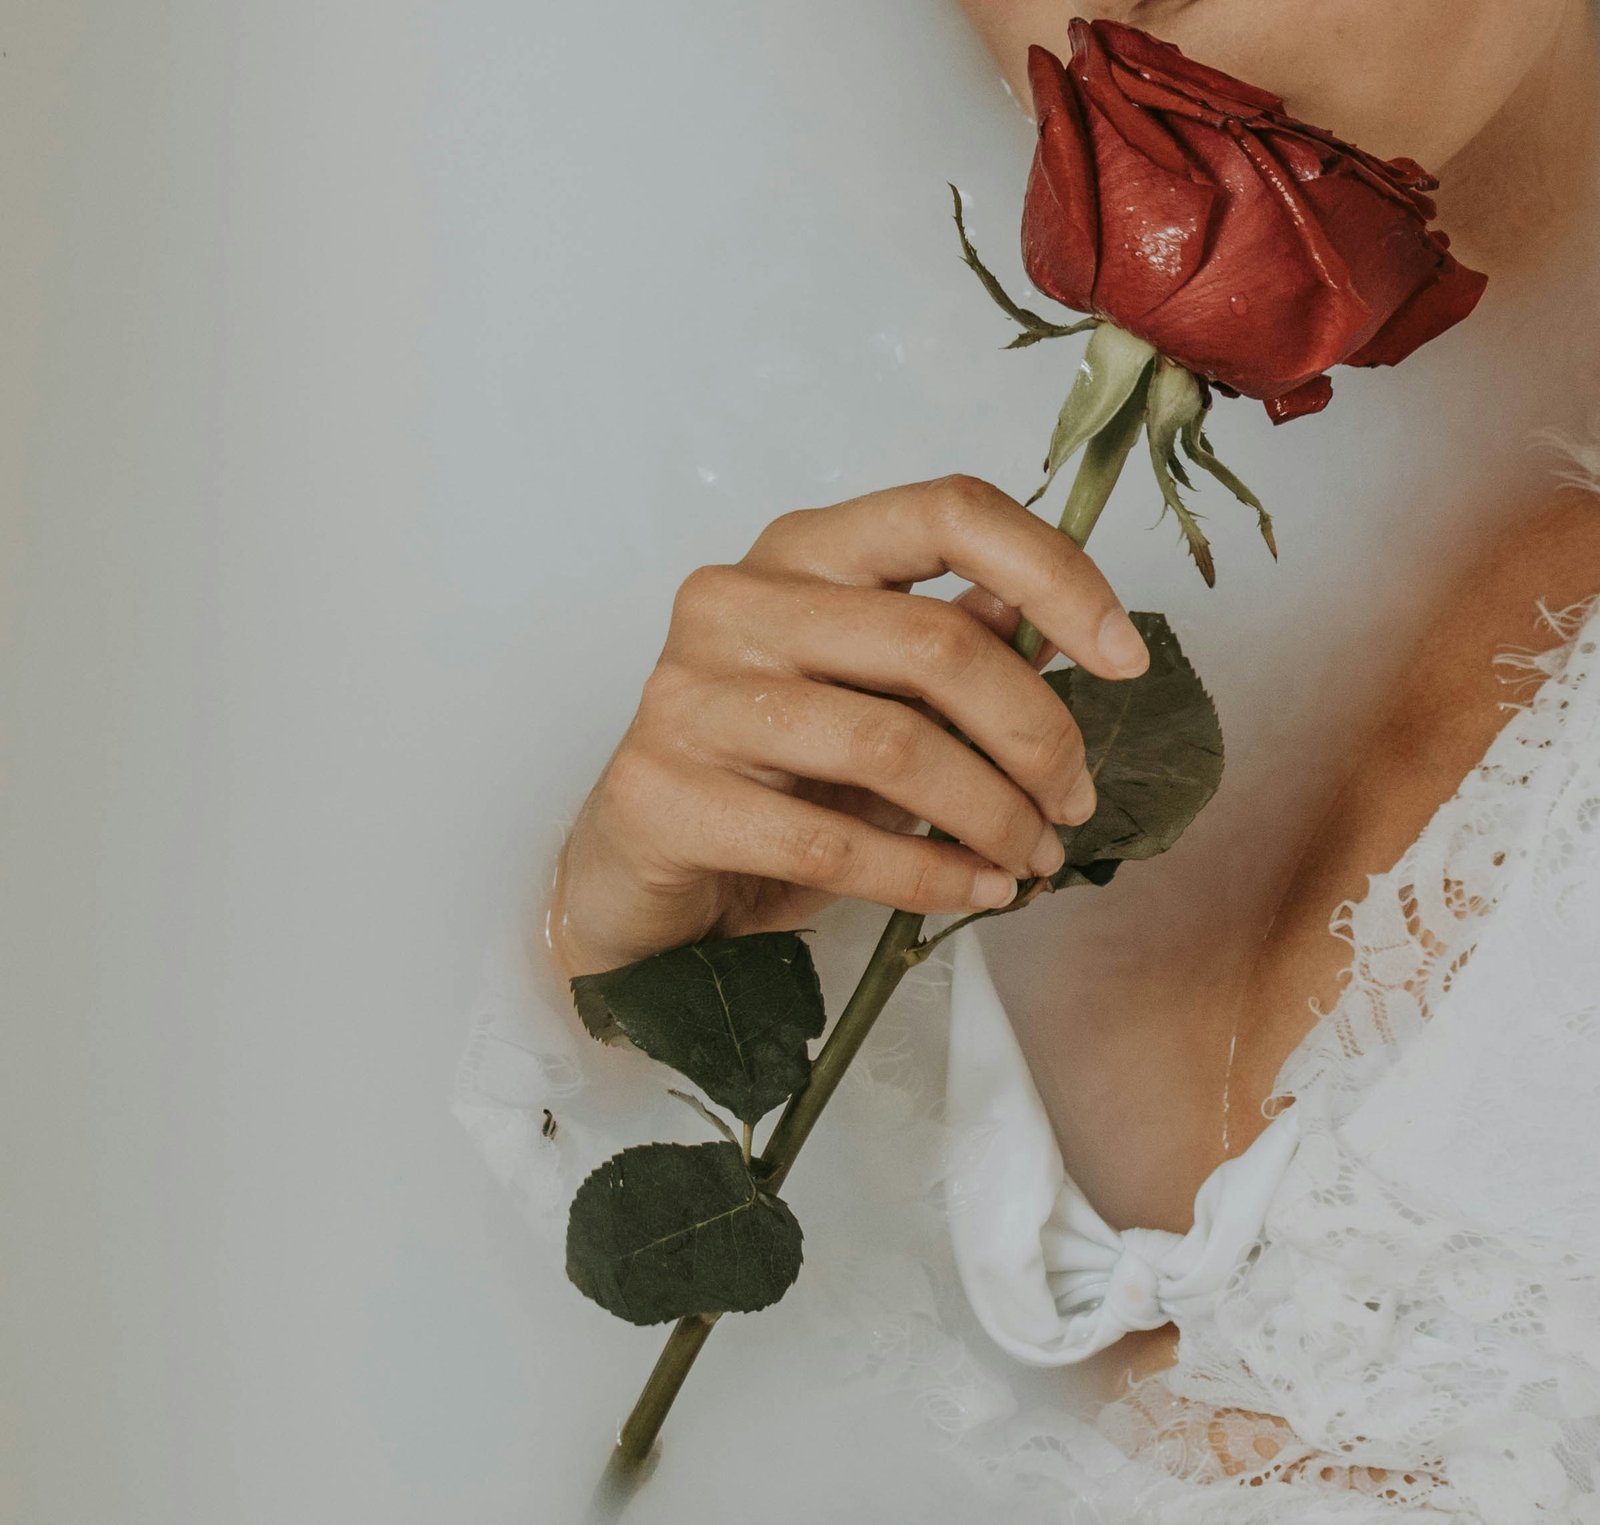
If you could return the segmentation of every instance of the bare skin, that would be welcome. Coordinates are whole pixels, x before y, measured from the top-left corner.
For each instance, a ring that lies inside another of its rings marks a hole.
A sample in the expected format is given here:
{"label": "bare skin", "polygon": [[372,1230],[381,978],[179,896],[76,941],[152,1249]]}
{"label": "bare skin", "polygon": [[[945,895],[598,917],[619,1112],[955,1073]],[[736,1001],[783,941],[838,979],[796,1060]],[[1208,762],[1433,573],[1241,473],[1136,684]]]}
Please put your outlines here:
{"label": "bare skin", "polygon": [[[995,487],[959,476],[784,516],[769,526],[738,565],[700,569],[679,590],[665,647],[629,729],[586,802],[563,850],[550,921],[552,949],[569,975],[609,968],[714,932],[732,935],[794,925],[840,894],[928,914],[998,907],[1014,897],[1017,879],[1053,872],[1064,859],[1053,823],[1079,824],[1093,813],[1095,798],[1075,725],[1035,670],[1005,644],[1021,609],[1058,649],[1103,677],[1131,677],[1148,665],[1141,639],[1088,555]],[[913,584],[955,570],[981,585],[955,604],[909,592]],[[936,843],[906,833],[927,819],[968,845]],[[946,732],[943,721],[960,727],[992,763]]]}
{"label": "bare skin", "polygon": [[[1060,861],[1042,841],[1048,820],[1082,820],[1093,806],[1078,740],[1049,691],[1006,645],[1017,606],[979,586],[950,606],[909,592],[912,582],[953,567],[998,583],[1064,652],[1108,677],[1143,665],[1142,654],[1102,652],[1097,636],[1121,607],[1090,560],[996,489],[960,478],[899,489],[777,521],[737,567],[702,569],[679,594],[666,646],[634,720],[568,836],[550,912],[551,949],[568,975],[610,967],[716,930],[727,934],[795,924],[839,893],[931,911],[959,911],[980,903],[979,876],[999,865],[1004,880]],[[1143,897],[1125,909],[1141,927],[1138,942],[1178,984],[1119,982],[1114,956],[1094,985],[1074,990],[1073,1025],[1054,1040],[1072,1059],[1063,1070],[1035,1065],[1073,1174],[1112,1223],[1187,1229],[1195,1191],[1213,1167],[1258,1136],[1276,1073],[1313,1022],[1310,1004],[1333,1005],[1347,950],[1327,932],[1331,911],[1395,861],[1477,761],[1506,719],[1493,655],[1551,643],[1535,605],[1557,608],[1600,592],[1600,503],[1570,488],[1506,512],[1506,529],[1415,620],[1420,633],[1396,687],[1371,707],[1368,734],[1351,738],[1340,783],[1302,823],[1285,872],[1264,883],[1266,937],[1249,918],[1206,924],[1204,945],[1191,948]],[[1172,1361],[1176,1335],[1169,1328],[1126,1338],[1093,1365],[1108,1391]],[[985,848],[986,856],[908,836],[920,815]],[[955,719],[997,763],[960,748],[934,721]],[[1116,1013],[1109,1046],[1077,1019],[1103,1006]],[[1232,1032],[1228,1071],[1200,1061]],[[1219,1141],[1217,1120],[1225,1104],[1233,1126]]]}
{"label": "bare skin", "polygon": [[[609,967],[705,934],[798,925],[836,894],[936,913],[972,909],[1016,876],[1051,864],[1049,822],[1082,820],[1092,803],[1078,746],[1037,677],[1003,645],[1021,607],[1068,656],[1112,677],[1122,656],[1098,645],[1103,622],[1120,606],[1092,563],[994,489],[962,478],[899,489],[777,520],[739,564],[695,573],[678,597],[665,649],[628,732],[588,798],[563,852],[549,923],[554,957],[568,974]],[[1092,943],[1052,971],[1073,992],[1020,1032],[1073,1175],[1112,1224],[1188,1228],[1195,1189],[1215,1165],[1255,1137],[1273,1077],[1310,1022],[1308,1000],[1333,1001],[1344,948],[1326,930],[1332,909],[1393,863],[1505,723],[1492,653],[1550,640],[1533,621],[1537,598],[1556,605],[1600,591],[1600,510],[1588,494],[1564,492],[1542,501],[1504,504],[1505,539],[1482,545],[1465,582],[1420,566],[1404,624],[1373,636],[1411,654],[1390,687],[1362,697],[1366,719],[1312,768],[1320,786],[1266,831],[1224,896],[1206,851],[1117,884],[1103,919],[1080,918],[1073,938]],[[1284,94],[1291,108],[1376,150],[1456,166],[1467,194],[1447,216],[1469,260],[1522,257],[1557,230],[1592,115],[1593,44],[1587,7],[1571,0],[1276,0],[1265,28],[1257,0],[1194,0],[1089,8],[1131,20]],[[1069,10],[1050,0],[967,0],[967,8],[1014,80],[1030,40],[1063,43]],[[1169,1331],[1120,1343],[1101,1363],[1111,1380],[1171,1360]],[[911,588],[949,568],[978,584],[952,611]],[[1253,769],[1252,798],[1311,764],[1289,746]],[[917,842],[907,833],[930,819],[970,846]],[[955,721],[986,756],[962,750],[935,722]],[[1426,55],[1437,76],[1421,82],[1408,59]]]}
{"label": "bare skin", "polygon": [[[1430,613],[1401,682],[1378,710],[1345,784],[1331,797],[1322,819],[1308,822],[1303,846],[1266,935],[1248,962],[1242,986],[1214,997],[1211,1026],[1231,1024],[1237,1035],[1236,1059],[1228,1082],[1233,1123],[1227,1153],[1240,1153],[1267,1125],[1262,1109],[1283,1063],[1313,1024],[1312,1001],[1326,1011],[1336,1000],[1349,949],[1327,932],[1331,913],[1341,902],[1363,896],[1369,878],[1395,863],[1504,727],[1509,694],[1492,658],[1505,649],[1543,650],[1556,639],[1538,620],[1537,603],[1556,610],[1600,592],[1600,501],[1586,491],[1565,489],[1506,517],[1508,527]],[[1196,1078],[1200,1103],[1170,1130],[1162,1154],[1163,1168],[1181,1176],[1170,1195],[1188,1201],[1217,1160],[1215,1079]],[[1126,1339],[1099,1360],[1099,1373],[1114,1386],[1171,1362],[1177,1335],[1169,1328]],[[1186,1227],[1182,1210],[1167,1207],[1167,1187],[1154,1187],[1151,1213],[1174,1213],[1173,1227]]]}

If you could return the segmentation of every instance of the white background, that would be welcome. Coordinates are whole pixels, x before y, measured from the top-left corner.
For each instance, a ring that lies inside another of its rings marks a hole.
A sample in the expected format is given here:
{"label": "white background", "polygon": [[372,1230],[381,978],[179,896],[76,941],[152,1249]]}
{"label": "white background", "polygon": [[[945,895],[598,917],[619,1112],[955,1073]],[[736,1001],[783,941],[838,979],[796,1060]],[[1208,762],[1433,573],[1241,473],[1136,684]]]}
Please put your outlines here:
{"label": "white background", "polygon": [[[671,586],[698,562],[732,559],[775,512],[961,468],[1025,489],[1075,352],[998,353],[1007,331],[955,258],[943,180],[968,188],[979,241],[1009,278],[1030,132],[949,5],[932,0],[773,6],[702,0],[559,8],[545,0],[12,0],[0,25],[0,1183],[0,1516],[27,1525],[565,1524],[658,1343],[584,1304],[538,1256],[445,1107],[486,936],[619,732],[662,635]],[[1271,734],[1270,716],[1319,702],[1293,674],[1362,618],[1356,568],[1386,597],[1453,499],[1527,470],[1518,431],[1547,404],[1513,378],[1492,408],[1451,386],[1468,341],[1445,341],[1398,380],[1341,376],[1338,417],[1295,425],[1294,451],[1243,403],[1215,431],[1279,508],[1285,565],[1272,569],[1246,516],[1210,502],[1229,598],[1209,599],[1142,498],[1103,535],[1102,557],[1136,606],[1159,600],[1188,629],[1238,738]],[[705,1360],[656,1519],[958,1522],[973,1519],[952,1462],[924,1453],[915,1415],[839,1402],[788,1378],[781,1312]],[[1269,643],[1250,638],[1269,602],[1295,612]]]}

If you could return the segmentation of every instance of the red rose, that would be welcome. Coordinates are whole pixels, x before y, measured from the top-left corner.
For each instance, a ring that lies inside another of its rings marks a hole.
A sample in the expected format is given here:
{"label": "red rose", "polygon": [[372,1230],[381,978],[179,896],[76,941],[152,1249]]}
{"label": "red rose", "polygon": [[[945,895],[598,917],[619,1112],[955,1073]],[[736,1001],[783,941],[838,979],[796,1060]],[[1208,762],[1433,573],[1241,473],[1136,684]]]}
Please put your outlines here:
{"label": "red rose", "polygon": [[1070,68],[1042,47],[1031,48],[1028,66],[1040,131],[1023,218],[1023,255],[1034,285],[1065,305],[1107,319],[1223,389],[1262,399],[1275,423],[1322,409],[1331,396],[1330,366],[1394,364],[1465,317],[1477,303],[1487,279],[1452,258],[1445,233],[1430,229],[1435,181],[1410,160],[1383,161],[1284,114],[1281,98],[1187,59],[1178,49],[1121,23],[1072,21]]}

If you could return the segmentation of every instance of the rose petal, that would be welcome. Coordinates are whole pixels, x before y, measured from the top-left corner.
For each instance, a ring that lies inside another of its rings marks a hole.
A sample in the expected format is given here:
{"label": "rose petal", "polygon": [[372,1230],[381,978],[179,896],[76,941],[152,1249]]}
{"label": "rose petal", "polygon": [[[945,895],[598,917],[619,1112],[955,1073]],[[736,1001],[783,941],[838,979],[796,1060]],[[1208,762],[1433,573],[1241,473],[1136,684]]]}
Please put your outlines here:
{"label": "rose petal", "polygon": [[1344,258],[1308,198],[1308,191],[1274,154],[1269,140],[1240,127],[1232,134],[1242,155],[1260,179],[1262,187],[1278,205],[1295,237],[1322,283],[1334,289],[1346,289],[1349,284],[1349,270]]}
{"label": "rose petal", "polygon": [[1079,104],[1058,58],[1036,45],[1029,50],[1029,75],[1039,129],[1039,140],[1029,181],[1022,228],[1023,261],[1030,279],[1045,294],[1078,311],[1090,311],[1098,261],[1098,190],[1088,133]]}
{"label": "rose petal", "polygon": [[[1338,289],[1358,297],[1365,313],[1351,313],[1358,319],[1337,336],[1335,354],[1308,370],[1307,375],[1340,362],[1370,341],[1388,320],[1439,267],[1439,258],[1423,225],[1402,205],[1374,191],[1363,175],[1341,159],[1327,173],[1298,185],[1310,220],[1327,231],[1341,251],[1345,273],[1334,283]],[[1284,140],[1275,135],[1270,141],[1275,148]]]}
{"label": "rose petal", "polygon": [[[1340,362],[1351,342],[1369,333],[1380,319],[1354,291],[1321,283],[1273,203],[1260,199],[1222,207],[1213,242],[1231,251],[1228,260],[1207,259],[1190,282],[1138,322],[1138,333],[1163,353],[1242,394],[1263,398],[1287,391]],[[1272,280],[1264,282],[1256,272],[1272,270]]]}
{"label": "rose petal", "polygon": [[1086,109],[1098,110],[1128,147],[1142,154],[1173,177],[1188,178],[1191,166],[1179,146],[1164,128],[1158,116],[1127,99],[1114,70],[1114,62],[1091,27],[1074,32],[1074,49],[1068,83],[1078,91]]}
{"label": "rose petal", "polygon": [[1287,393],[1264,401],[1265,410],[1273,423],[1277,425],[1320,411],[1327,407],[1332,395],[1332,381],[1324,374],[1306,382]]}
{"label": "rose petal", "polygon": [[[1071,81],[1080,89],[1094,153],[1102,209],[1115,209],[1117,220],[1115,237],[1103,219],[1093,309],[1132,324],[1184,286],[1204,261],[1218,192],[1203,160],[1198,161],[1172,127],[1164,126],[1158,114],[1143,109],[1125,96],[1110,59],[1094,44],[1075,54]],[[1200,125],[1197,131],[1214,134],[1214,130]]]}
{"label": "rose petal", "polygon": [[1037,286],[1060,300],[1110,320],[1223,389],[1267,400],[1269,414],[1279,423],[1325,407],[1332,391],[1326,372],[1335,364],[1392,364],[1472,311],[1484,278],[1455,264],[1443,233],[1431,229],[1433,179],[1410,159],[1382,160],[1285,113],[1280,98],[1187,59],[1175,48],[1121,23],[1074,21],[1070,66],[1035,48],[1029,62],[1041,130],[1023,223],[1025,261]]}
{"label": "rose petal", "polygon": [[1088,22],[1076,17],[1069,28],[1076,54],[1079,31],[1097,33],[1104,47],[1137,68],[1147,68],[1164,80],[1185,85],[1202,100],[1245,115],[1260,111],[1281,112],[1285,106],[1281,97],[1192,60],[1173,45],[1139,29],[1112,21]]}
{"label": "rose petal", "polygon": [[1438,179],[1415,161],[1405,157],[1400,157],[1383,162],[1398,182],[1411,188],[1426,191],[1437,189],[1439,185]]}
{"label": "rose petal", "polygon": [[1443,253],[1443,272],[1422,285],[1363,347],[1346,358],[1345,364],[1364,367],[1398,364],[1416,350],[1467,317],[1476,306],[1487,284],[1487,277],[1456,262],[1453,257]]}
{"label": "rose petal", "polygon": [[1219,128],[1231,113],[1220,110],[1140,73],[1114,59],[1111,64],[1112,75],[1118,88],[1126,99],[1146,111],[1154,111],[1206,123]]}
{"label": "rose petal", "polygon": [[[1395,174],[1395,164],[1378,158],[1340,140],[1330,133],[1289,119],[1280,119],[1265,125],[1264,129],[1278,144],[1290,139],[1301,140],[1325,156],[1329,169],[1338,166],[1363,179],[1371,188],[1411,211],[1422,223],[1432,220],[1437,214],[1436,204],[1425,191],[1437,188],[1438,181],[1425,175],[1420,179]],[[1405,165],[1411,161],[1394,161]]]}

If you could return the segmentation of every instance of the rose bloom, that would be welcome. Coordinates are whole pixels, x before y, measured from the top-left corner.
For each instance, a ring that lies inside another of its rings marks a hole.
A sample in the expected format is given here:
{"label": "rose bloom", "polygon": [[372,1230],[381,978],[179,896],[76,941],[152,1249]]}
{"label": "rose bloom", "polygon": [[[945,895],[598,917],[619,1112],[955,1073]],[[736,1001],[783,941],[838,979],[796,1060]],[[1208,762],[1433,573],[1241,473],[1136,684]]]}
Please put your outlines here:
{"label": "rose bloom", "polygon": [[1285,114],[1281,98],[1190,60],[1171,45],[1117,22],[1075,20],[1069,66],[1041,47],[1031,48],[1028,66],[1040,133],[1023,218],[1023,257],[1031,281],[1053,299],[1116,324],[1226,391],[1262,399],[1275,423],[1322,409],[1331,397],[1330,366],[1394,364],[1465,317],[1481,297],[1486,277],[1457,263],[1444,232],[1431,228],[1435,180],[1410,160],[1383,161]]}

